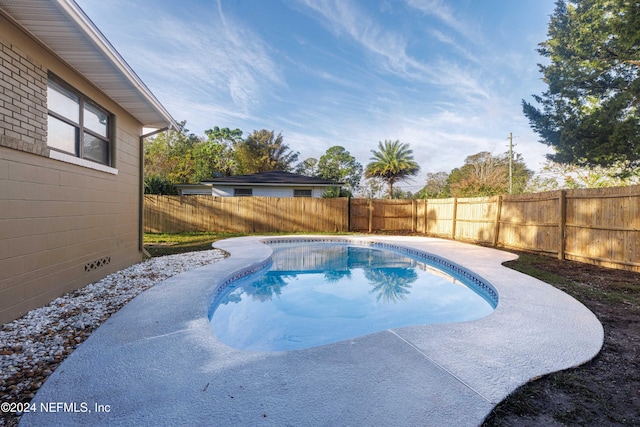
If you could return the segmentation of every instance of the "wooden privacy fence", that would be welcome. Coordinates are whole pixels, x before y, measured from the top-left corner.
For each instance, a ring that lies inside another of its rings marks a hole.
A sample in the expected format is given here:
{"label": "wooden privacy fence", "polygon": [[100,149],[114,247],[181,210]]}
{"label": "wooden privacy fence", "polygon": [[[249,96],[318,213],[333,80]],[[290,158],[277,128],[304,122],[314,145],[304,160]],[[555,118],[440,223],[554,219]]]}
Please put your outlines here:
{"label": "wooden privacy fence", "polygon": [[311,198],[224,197],[216,197],[199,195],[187,196],[170,196],[144,195],[144,232],[162,232],[171,233],[205,231],[252,233],[284,231],[297,232],[340,232],[348,230],[348,199],[344,198],[321,199]]}
{"label": "wooden privacy fence", "polygon": [[506,196],[417,200],[388,200],[236,197],[216,198],[209,196],[145,196],[145,232],[211,231],[256,233],[265,232],[339,232],[346,231],[416,233],[507,248],[536,251],[563,259],[569,259],[611,267],[640,271],[640,185],[601,189],[564,190],[534,194]]}

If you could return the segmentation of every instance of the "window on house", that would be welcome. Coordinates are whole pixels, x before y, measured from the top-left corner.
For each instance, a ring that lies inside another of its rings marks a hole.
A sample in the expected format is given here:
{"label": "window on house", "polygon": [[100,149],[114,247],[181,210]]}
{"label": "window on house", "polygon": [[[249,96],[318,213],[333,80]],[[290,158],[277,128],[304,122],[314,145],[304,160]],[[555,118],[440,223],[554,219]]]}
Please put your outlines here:
{"label": "window on house", "polygon": [[312,197],[312,190],[310,189],[294,189],[294,197]]}
{"label": "window on house", "polygon": [[112,136],[111,126],[113,119],[111,114],[79,93],[75,91],[63,83],[50,77],[48,81],[47,101],[48,107],[48,132],[47,143],[50,148],[106,165],[111,166]]}
{"label": "window on house", "polygon": [[251,196],[253,195],[252,190],[251,188],[234,188],[234,196]]}

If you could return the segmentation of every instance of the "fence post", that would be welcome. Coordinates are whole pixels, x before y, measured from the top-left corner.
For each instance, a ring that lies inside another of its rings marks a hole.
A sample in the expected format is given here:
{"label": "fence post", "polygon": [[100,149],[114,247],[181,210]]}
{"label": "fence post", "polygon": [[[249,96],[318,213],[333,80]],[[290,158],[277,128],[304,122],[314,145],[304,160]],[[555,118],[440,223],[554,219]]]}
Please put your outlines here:
{"label": "fence post", "polygon": [[566,231],[565,233],[566,225],[566,190],[559,190],[559,221],[558,236],[559,240],[558,255],[558,260],[565,260],[566,236]]}
{"label": "fence post", "polygon": [[428,215],[427,211],[428,207],[428,203],[426,197],[424,200],[424,234],[426,235],[428,231],[428,221],[427,223]]}
{"label": "fence post", "polygon": [[417,231],[417,202],[416,200],[412,200],[412,229],[411,231],[412,233]]}
{"label": "fence post", "polygon": [[496,210],[496,215],[494,231],[493,246],[494,247],[496,247],[498,243],[499,239],[500,223],[501,216],[502,202],[503,197],[500,195],[497,196],[496,205],[497,203]]}
{"label": "fence post", "polygon": [[456,240],[456,230],[457,210],[457,197],[454,197],[453,203],[452,222],[452,240]]}
{"label": "fence post", "polygon": [[368,232],[371,233],[372,233],[373,212],[373,206],[372,199],[369,199],[369,228]]}

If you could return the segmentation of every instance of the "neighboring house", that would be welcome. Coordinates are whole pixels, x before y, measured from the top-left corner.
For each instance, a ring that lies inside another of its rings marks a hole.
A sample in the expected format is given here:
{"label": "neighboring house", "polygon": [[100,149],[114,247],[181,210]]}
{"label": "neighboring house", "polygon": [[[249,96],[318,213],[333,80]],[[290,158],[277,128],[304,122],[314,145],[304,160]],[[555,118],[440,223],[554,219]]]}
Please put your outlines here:
{"label": "neighboring house", "polygon": [[145,137],[143,127],[159,129],[176,127],[175,121],[73,0],[0,0],[0,324],[6,323],[51,300],[137,262],[143,258],[142,235],[142,144]]}
{"label": "neighboring house", "polygon": [[242,196],[281,197],[309,197],[320,198],[328,187],[340,187],[342,183],[291,173],[279,171],[272,171],[247,175],[224,177],[208,180],[201,183],[212,187],[210,194],[219,197]]}
{"label": "neighboring house", "polygon": [[211,185],[199,184],[177,184],[175,186],[180,196],[193,195],[212,195],[212,189]]}

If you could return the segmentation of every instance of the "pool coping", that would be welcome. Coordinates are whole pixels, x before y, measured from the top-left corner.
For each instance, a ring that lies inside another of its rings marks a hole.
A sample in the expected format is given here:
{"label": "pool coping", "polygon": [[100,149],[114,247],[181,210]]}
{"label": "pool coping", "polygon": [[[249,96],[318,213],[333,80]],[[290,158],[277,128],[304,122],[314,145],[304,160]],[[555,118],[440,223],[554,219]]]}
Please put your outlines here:
{"label": "pool coping", "polygon": [[[20,425],[130,425],[134,424],[249,425],[404,425],[431,424],[479,425],[494,406],[519,386],[538,376],[583,364],[593,358],[601,349],[605,332],[595,315],[574,298],[543,282],[502,266],[504,262],[518,257],[500,250],[434,238],[406,236],[294,236],[249,236],[218,241],[213,246],[229,253],[229,258],[172,277],[139,295],[100,327],[51,375],[32,401],[38,411],[23,415]],[[469,322],[402,327],[319,347],[287,352],[245,352],[228,347],[212,334],[207,316],[208,305],[216,291],[225,283],[263,268],[269,261],[271,250],[263,241],[280,240],[335,240],[355,242],[375,242],[433,254],[473,272],[494,287],[500,297],[495,311],[487,317]],[[44,412],[49,402],[77,403],[61,411]]]}

